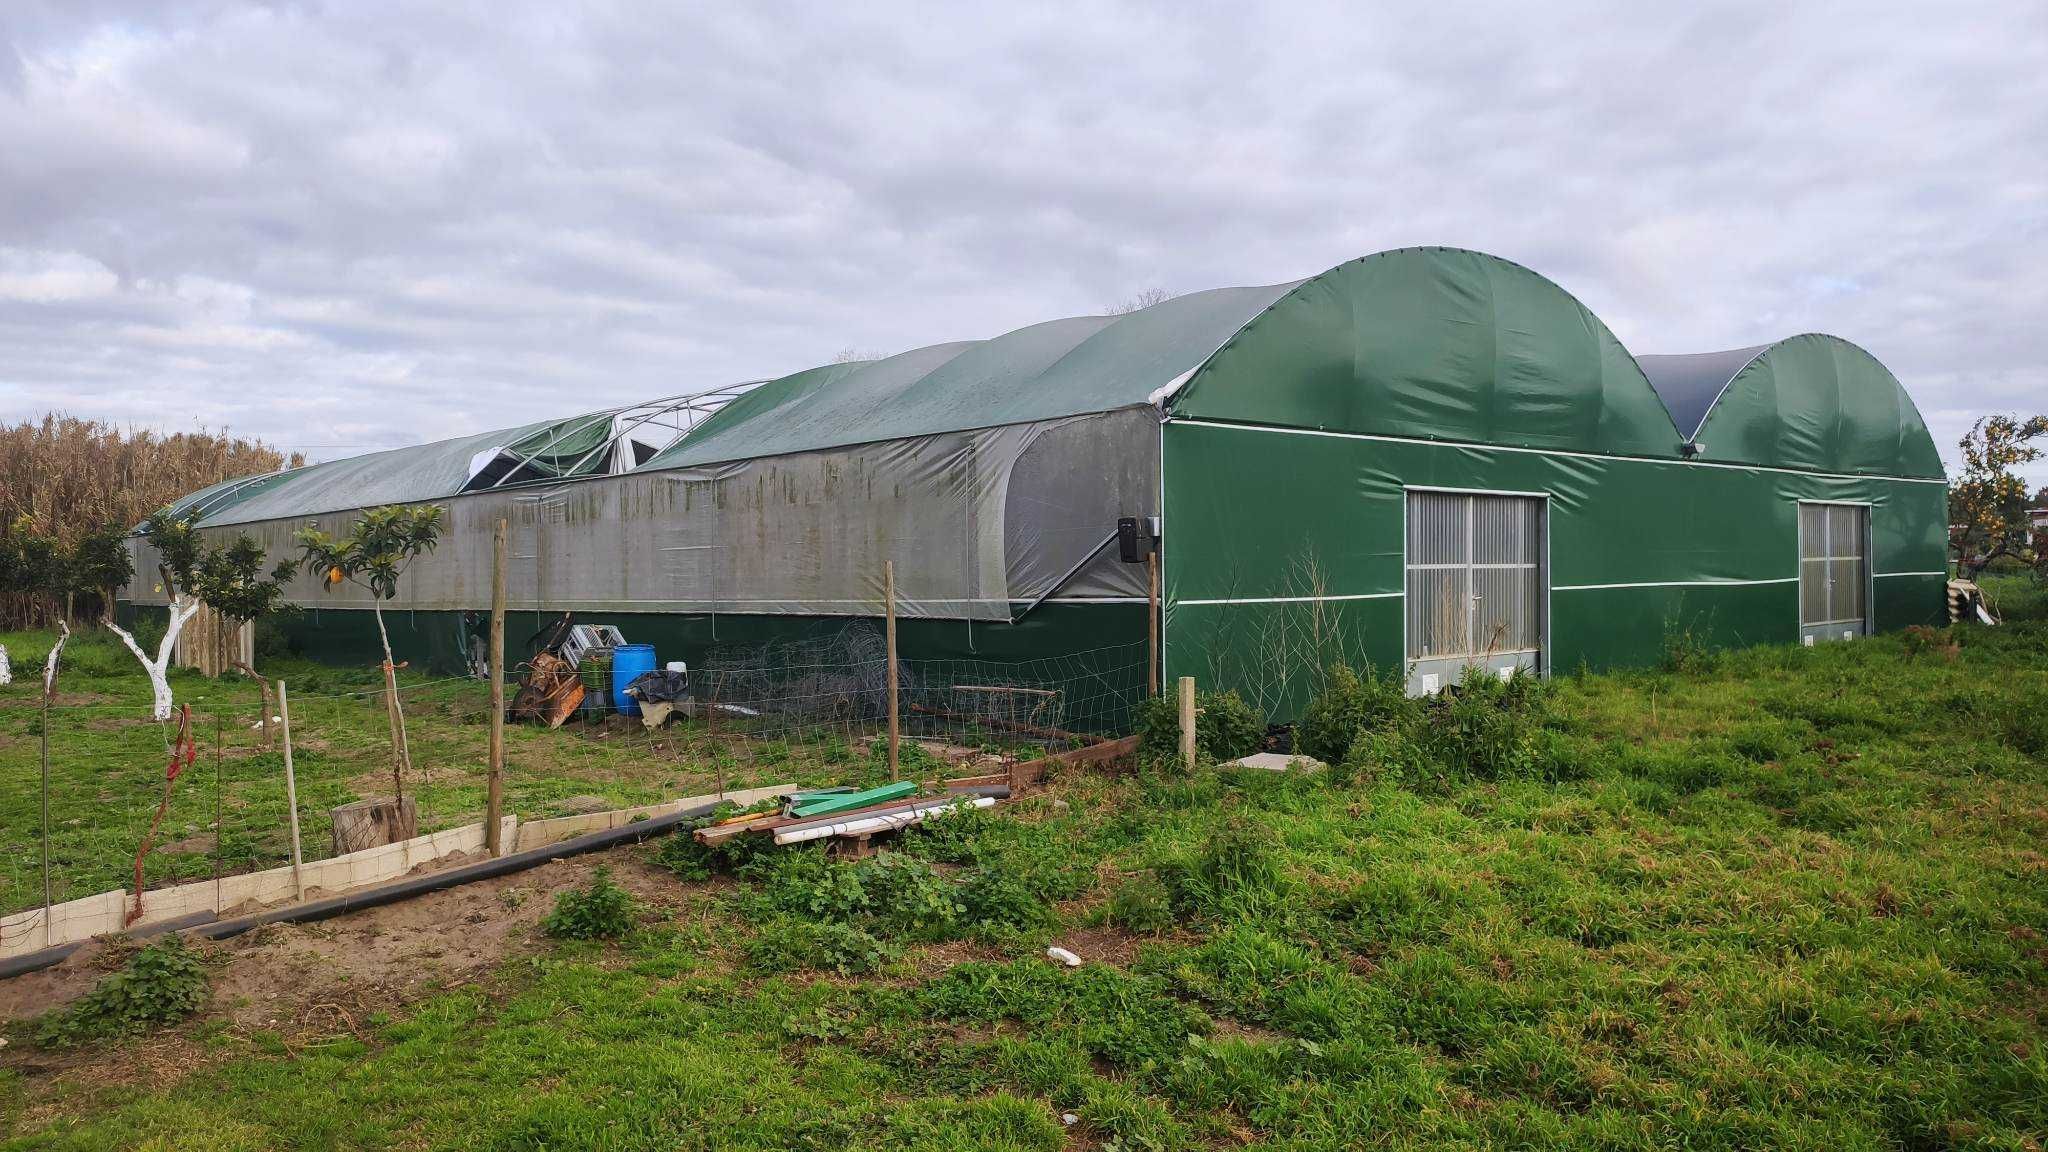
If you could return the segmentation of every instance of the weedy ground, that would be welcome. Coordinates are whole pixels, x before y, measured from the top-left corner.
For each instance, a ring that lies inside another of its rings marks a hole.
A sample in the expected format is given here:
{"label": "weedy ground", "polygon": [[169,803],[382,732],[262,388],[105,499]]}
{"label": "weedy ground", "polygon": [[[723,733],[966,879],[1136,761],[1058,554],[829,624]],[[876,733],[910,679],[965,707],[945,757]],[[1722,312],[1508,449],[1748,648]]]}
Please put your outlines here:
{"label": "weedy ground", "polygon": [[[132,885],[133,860],[163,795],[170,729],[149,719],[149,684],[134,658],[106,630],[81,628],[66,645],[49,722],[51,897],[58,902]],[[855,733],[815,732],[802,739],[746,737],[729,721],[713,731],[694,721],[652,732],[616,715],[599,724],[572,723],[554,732],[527,723],[507,726],[507,810],[527,819],[636,805],[760,784],[864,779],[877,773],[873,757]],[[262,698],[256,682],[237,675],[215,681],[187,671],[172,672],[176,700],[191,707],[196,760],[182,771],[144,869],[146,886],[211,878],[218,866],[227,875],[290,862],[281,740],[261,732]],[[278,654],[259,661],[265,677],[288,681],[302,837],[308,859],[326,856],[330,808],[391,792],[390,741],[377,668],[333,668]],[[404,787],[416,799],[422,833],[479,821],[484,810],[488,688],[475,680],[440,678],[407,668],[399,676],[414,770]],[[55,633],[0,633],[13,664],[14,683],[0,689],[0,916],[42,903],[41,671]]]}
{"label": "weedy ground", "polygon": [[[319,1044],[228,1047],[177,1081],[146,1088],[47,1090],[30,1068],[33,1022],[13,1026],[0,1092],[4,1148],[1145,1148],[1568,1147],[2041,1148],[2048,1139],[2048,622],[2021,621],[1831,646],[1688,655],[1682,668],[1557,679],[1538,713],[1553,770],[1530,780],[1220,772],[1073,775],[996,814],[933,823],[875,861],[832,861],[809,849],[703,853],[677,838],[632,850],[676,893],[618,942],[542,941],[492,974]],[[1041,957],[1045,944],[1063,943],[1089,962],[1069,970]],[[202,1047],[211,1035],[206,1012],[182,1028]]]}

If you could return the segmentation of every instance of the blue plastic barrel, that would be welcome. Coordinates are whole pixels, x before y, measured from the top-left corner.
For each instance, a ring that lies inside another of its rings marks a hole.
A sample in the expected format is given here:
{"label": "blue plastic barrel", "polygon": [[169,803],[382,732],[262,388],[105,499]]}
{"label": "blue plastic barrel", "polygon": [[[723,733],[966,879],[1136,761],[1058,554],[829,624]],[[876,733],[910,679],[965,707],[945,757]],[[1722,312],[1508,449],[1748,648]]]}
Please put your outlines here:
{"label": "blue plastic barrel", "polygon": [[654,645],[641,643],[622,645],[613,650],[611,693],[614,706],[621,715],[640,716],[640,708],[638,702],[626,694],[626,688],[641,675],[657,668]]}

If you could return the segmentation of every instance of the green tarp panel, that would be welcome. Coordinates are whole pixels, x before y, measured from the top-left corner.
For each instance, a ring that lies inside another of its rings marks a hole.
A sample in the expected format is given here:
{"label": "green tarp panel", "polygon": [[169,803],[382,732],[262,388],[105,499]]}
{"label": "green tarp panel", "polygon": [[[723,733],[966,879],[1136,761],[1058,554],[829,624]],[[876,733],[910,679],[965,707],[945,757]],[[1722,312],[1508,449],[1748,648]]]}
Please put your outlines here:
{"label": "green tarp panel", "polygon": [[1809,333],[1755,349],[1690,356],[1645,356],[1641,362],[1661,391],[1685,397],[1688,412],[1719,368],[1723,377],[1692,435],[1701,459],[1823,472],[1938,479],[1945,475],[1939,454],[1918,410],[1895,376],[1866,350],[1836,337]]}
{"label": "green tarp panel", "polygon": [[1619,455],[1676,458],[1682,438],[1633,358],[1599,319],[1555,284],[1520,266],[1481,253],[1429,247],[1392,251],[1355,260],[1301,283],[1238,333],[1194,374],[1172,404],[1176,416],[1301,428],[1527,447],[1578,449]]}
{"label": "green tarp panel", "polygon": [[604,471],[610,463],[609,454],[595,450],[610,440],[613,420],[609,413],[601,413],[555,423],[505,446],[502,453],[512,461],[520,462],[518,466],[552,477],[587,474]]}
{"label": "green tarp panel", "polygon": [[1548,641],[1544,665],[1553,671],[1655,663],[1668,636],[1687,630],[1718,644],[1795,643],[1799,634],[1797,505],[1800,500],[1856,501],[1871,504],[1873,625],[1880,630],[1943,620],[1946,498],[1941,482],[1811,475],[1759,468],[1419,443],[1176,421],[1164,427],[1166,672],[1240,690],[1279,719],[1299,710],[1313,669],[1339,655],[1394,670],[1405,665],[1404,578],[1406,491],[1413,487],[1545,494],[1548,506]]}
{"label": "green tarp panel", "polygon": [[1154,394],[1199,363],[1294,284],[1199,291],[1119,316],[1093,316],[1051,321],[984,341],[937,345],[870,362],[832,365],[773,380],[732,401],[678,443],[650,460],[642,469],[691,466],[1106,412],[1148,404]]}

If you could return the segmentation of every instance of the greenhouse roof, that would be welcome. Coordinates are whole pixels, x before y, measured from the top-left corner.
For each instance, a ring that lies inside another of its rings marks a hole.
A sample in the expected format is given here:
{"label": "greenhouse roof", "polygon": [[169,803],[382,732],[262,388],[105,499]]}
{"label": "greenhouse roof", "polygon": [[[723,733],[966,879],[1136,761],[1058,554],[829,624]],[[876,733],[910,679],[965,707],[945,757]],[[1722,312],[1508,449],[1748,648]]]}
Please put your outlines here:
{"label": "greenhouse roof", "polygon": [[1696,434],[1711,407],[1727,384],[1769,344],[1731,350],[1690,354],[1641,355],[1637,357],[1638,364],[1664,402],[1678,430],[1689,439]]}
{"label": "greenhouse roof", "polygon": [[[1161,403],[1175,416],[1453,441],[1676,458],[1683,440],[1709,441],[1704,458],[1815,470],[1941,476],[1940,463],[1912,402],[1887,370],[1860,348],[1831,337],[1805,336],[1764,346],[1696,355],[1632,357],[1599,319],[1556,284],[1511,262],[1459,248],[1409,248],[1359,258],[1299,282],[1194,292],[1128,313],[1056,319],[987,339],[931,345],[880,359],[825,365],[781,377],[618,409],[380,452],[217,485],[180,503],[210,524],[242,523],[446,498],[471,489],[580,476],[622,468],[681,468],[1080,416]],[[649,414],[686,410],[666,448],[643,447],[614,467],[608,448]]]}
{"label": "greenhouse roof", "polygon": [[1195,292],[1117,316],[1084,316],[1045,322],[986,340],[933,345],[874,361],[830,365],[772,380],[725,407],[684,440],[648,461],[647,468],[682,467],[1097,413],[1149,404],[1155,392],[1202,363],[1243,326],[1295,287],[1296,283]]}

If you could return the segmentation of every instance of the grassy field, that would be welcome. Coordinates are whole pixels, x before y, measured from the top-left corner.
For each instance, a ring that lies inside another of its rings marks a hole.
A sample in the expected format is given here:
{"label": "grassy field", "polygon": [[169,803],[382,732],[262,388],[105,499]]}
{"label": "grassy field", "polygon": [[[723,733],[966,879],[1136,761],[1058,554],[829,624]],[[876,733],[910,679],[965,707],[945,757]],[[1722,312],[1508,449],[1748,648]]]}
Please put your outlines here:
{"label": "grassy field", "polygon": [[[131,885],[134,857],[163,793],[167,732],[148,717],[151,690],[138,664],[109,632],[77,632],[66,647],[50,727],[52,895],[58,901]],[[701,725],[674,725],[655,736],[616,716],[603,726],[570,725],[556,732],[515,724],[507,732],[507,809],[527,819],[561,814],[571,805],[629,806],[714,791],[722,778],[733,787],[867,772],[866,750],[845,741],[717,740],[706,738]],[[144,874],[148,887],[214,875],[218,809],[220,866],[230,874],[289,862],[281,748],[263,743],[259,688],[248,678],[209,679],[181,670],[172,676],[176,700],[192,708],[197,761],[181,775]],[[337,669],[280,656],[262,661],[264,675],[289,682],[299,803],[308,858],[327,854],[327,810],[355,799],[390,795],[389,740],[376,669]],[[422,832],[478,821],[484,809],[488,689],[476,681],[437,679],[408,671],[400,673],[415,773],[405,786],[417,798]],[[54,633],[0,633],[12,660],[16,681],[0,690],[0,915],[41,904],[40,673]]]}
{"label": "grassy field", "polygon": [[[2041,1149],[2048,1123],[2048,621],[1686,658],[1681,669],[1559,679],[1536,709],[1541,765],[1494,776],[1398,774],[1365,761],[1333,776],[1201,771],[1070,777],[1007,810],[904,836],[897,851],[855,864],[791,849],[708,859],[677,838],[637,851],[672,869],[678,903],[618,943],[560,943],[349,1035],[310,1045],[224,1034],[204,1017],[182,1029],[217,1058],[169,1086],[34,1093],[29,1072],[0,1072],[0,1127],[10,1148],[652,1148],[1720,1147]],[[1068,971],[1040,957],[1054,941],[1090,962]],[[34,1045],[26,1025],[10,1032],[17,1053]]]}

